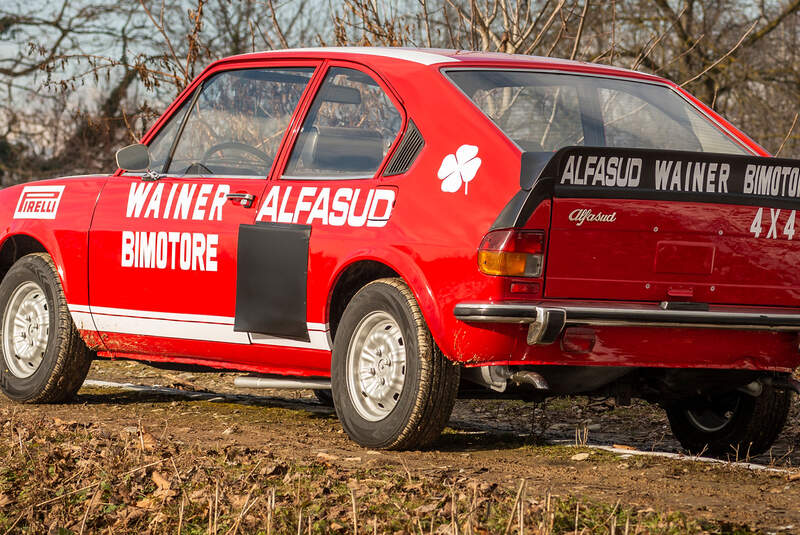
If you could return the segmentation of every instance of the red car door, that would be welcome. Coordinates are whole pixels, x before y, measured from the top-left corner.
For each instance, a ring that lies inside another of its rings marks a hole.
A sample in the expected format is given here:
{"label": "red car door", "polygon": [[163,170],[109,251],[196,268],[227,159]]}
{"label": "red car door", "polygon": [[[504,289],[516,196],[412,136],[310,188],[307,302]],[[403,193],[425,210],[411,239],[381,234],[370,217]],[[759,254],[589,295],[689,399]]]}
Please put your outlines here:
{"label": "red car door", "polygon": [[[306,290],[305,310],[298,314],[297,332],[307,327],[310,344],[328,334],[326,311],[328,296],[327,282],[337,260],[350,252],[369,246],[381,228],[387,225],[397,197],[397,187],[383,183],[379,177],[388,153],[396,142],[404,121],[403,110],[388,88],[381,83],[379,77],[362,66],[348,62],[330,61],[291,148],[285,152],[280,165],[282,172],[270,182],[256,216],[256,223],[266,233],[295,235],[286,237],[284,243],[301,247],[299,232],[307,231],[308,273],[316,275],[295,283],[297,291]],[[251,337],[254,344],[272,343],[269,337],[254,333]],[[294,278],[290,275],[281,279],[287,281]],[[264,271],[271,269],[268,262]]]}
{"label": "red car door", "polygon": [[140,174],[127,173],[111,178],[100,196],[90,234],[90,308],[94,322],[108,350],[115,353],[140,353],[166,357],[196,357],[234,361],[241,358],[250,342],[249,333],[234,331],[238,235],[240,226],[252,223],[269,174],[317,65],[311,61],[286,64],[273,62],[265,67],[221,71],[208,75],[149,143],[153,170],[162,175],[154,181]]}

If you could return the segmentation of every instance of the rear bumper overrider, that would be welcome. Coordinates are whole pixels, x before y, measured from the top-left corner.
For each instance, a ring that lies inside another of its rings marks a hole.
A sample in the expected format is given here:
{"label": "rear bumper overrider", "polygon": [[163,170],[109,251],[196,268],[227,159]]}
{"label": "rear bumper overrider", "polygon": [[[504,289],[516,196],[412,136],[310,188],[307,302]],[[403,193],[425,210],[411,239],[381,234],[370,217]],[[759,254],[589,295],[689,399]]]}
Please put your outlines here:
{"label": "rear bumper overrider", "polygon": [[527,339],[529,345],[549,344],[555,341],[567,326],[623,326],[646,327],[724,329],[764,331],[800,332],[800,312],[777,312],[760,309],[716,310],[672,310],[662,305],[619,307],[604,305],[588,305],[500,302],[490,303],[466,302],[455,305],[454,314],[457,319],[470,323],[508,323],[529,325]]}

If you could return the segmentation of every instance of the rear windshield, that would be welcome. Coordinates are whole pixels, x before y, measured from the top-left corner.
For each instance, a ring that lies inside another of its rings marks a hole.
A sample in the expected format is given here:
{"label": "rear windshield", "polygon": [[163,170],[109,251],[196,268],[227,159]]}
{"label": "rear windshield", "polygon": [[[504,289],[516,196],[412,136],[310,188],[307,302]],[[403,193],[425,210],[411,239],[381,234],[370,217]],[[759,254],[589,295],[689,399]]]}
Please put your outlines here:
{"label": "rear windshield", "polygon": [[751,154],[732,140],[692,105],[668,87],[656,84],[597,77],[524,71],[482,70],[450,70],[445,73],[499,128],[525,151],[549,152],[573,145],[679,150],[739,154]]}

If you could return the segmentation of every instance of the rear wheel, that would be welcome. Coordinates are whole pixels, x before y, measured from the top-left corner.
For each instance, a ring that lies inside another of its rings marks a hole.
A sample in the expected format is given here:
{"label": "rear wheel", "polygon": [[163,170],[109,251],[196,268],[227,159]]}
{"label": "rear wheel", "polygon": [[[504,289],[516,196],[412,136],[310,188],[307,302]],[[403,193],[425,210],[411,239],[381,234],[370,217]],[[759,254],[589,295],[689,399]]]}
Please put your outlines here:
{"label": "rear wheel", "polygon": [[23,257],[12,266],[0,284],[0,309],[2,313],[0,324],[0,348],[3,357],[0,363],[0,390],[11,399],[21,402],[32,403],[60,402],[69,399],[78,391],[86,376],[93,356],[81,339],[72,321],[56,268],[48,254],[34,253]]}
{"label": "rear wheel", "polygon": [[345,430],[354,441],[365,447],[388,449],[407,449],[425,446],[437,438],[449,419],[456,397],[461,371],[438,350],[425,323],[416,300],[407,285],[398,277],[376,280],[362,288],[352,299],[345,310],[335,336],[332,366],[332,391],[335,408]]}
{"label": "rear wheel", "polygon": [[754,396],[748,393],[737,391],[711,396],[699,397],[666,409],[673,434],[685,448],[694,454],[705,454],[717,457],[742,459],[765,452],[770,448],[782,430],[787,418],[790,407],[791,393],[785,390],[777,390],[771,385],[763,385],[760,395]]}

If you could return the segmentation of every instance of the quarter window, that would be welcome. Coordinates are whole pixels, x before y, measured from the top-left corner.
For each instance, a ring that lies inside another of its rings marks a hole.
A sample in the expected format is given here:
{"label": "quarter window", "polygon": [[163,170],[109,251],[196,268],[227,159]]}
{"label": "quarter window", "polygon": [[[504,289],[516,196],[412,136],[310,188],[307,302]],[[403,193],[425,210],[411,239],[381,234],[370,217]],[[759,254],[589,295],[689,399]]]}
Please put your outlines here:
{"label": "quarter window", "polygon": [[165,171],[164,167],[168,157],[179,128],[182,123],[187,110],[193,98],[191,95],[184,102],[176,113],[170,118],[168,123],[163,127],[159,131],[148,146],[151,157],[151,164],[150,168],[154,171],[161,173]]}
{"label": "quarter window", "polygon": [[266,176],[278,151],[281,141],[302,94],[313,73],[313,67],[303,68],[255,69],[222,72],[206,81],[191,110],[182,134],[176,147],[168,170],[169,174],[259,176]]}
{"label": "quarter window", "polygon": [[347,68],[333,67],[329,71],[313,102],[291,155],[283,178],[371,178],[377,171],[398,134],[402,123],[402,117],[387,95],[374,79],[360,71]]}

